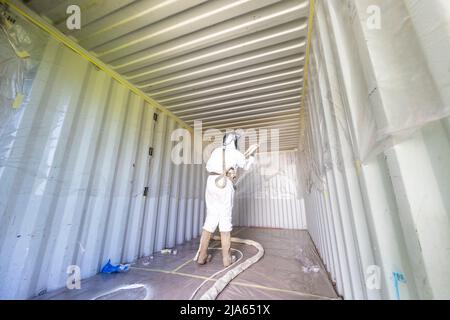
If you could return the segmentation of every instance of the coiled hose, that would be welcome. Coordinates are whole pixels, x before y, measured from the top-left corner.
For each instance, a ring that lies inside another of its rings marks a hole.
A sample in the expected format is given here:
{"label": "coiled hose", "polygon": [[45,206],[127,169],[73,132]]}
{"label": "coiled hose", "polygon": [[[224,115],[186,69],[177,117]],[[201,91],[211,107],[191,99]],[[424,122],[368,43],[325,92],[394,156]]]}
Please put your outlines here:
{"label": "coiled hose", "polygon": [[[264,254],[264,250],[261,244],[255,241],[247,239],[243,239],[232,237],[230,242],[240,243],[253,246],[259,251],[253,256],[244,261],[243,263],[237,264],[243,257],[243,255],[234,263],[230,266],[225,268],[214,274],[209,278],[202,283],[194,292],[191,297],[191,300],[201,287],[207,282],[212,279],[218,274],[224,271],[233,266],[236,266],[230,270],[215,282],[213,286],[204,293],[200,298],[200,300],[215,300],[217,297],[234,278],[241,273],[247,269],[252,265],[257,262],[262,258]],[[220,240],[220,236],[214,236],[213,239],[216,240]],[[197,260],[198,256],[198,251],[194,259]]]}

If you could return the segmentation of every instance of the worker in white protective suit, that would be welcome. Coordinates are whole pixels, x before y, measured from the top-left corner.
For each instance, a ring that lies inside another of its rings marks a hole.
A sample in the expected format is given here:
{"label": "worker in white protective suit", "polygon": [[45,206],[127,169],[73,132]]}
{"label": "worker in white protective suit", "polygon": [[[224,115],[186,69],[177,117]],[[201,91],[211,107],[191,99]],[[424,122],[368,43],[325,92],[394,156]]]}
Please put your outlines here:
{"label": "worker in white protective suit", "polygon": [[[209,173],[206,189],[205,197],[207,213],[205,222],[203,228],[197,260],[198,264],[204,265],[209,258],[208,255],[208,247],[211,236],[215,231],[218,225],[220,233],[222,249],[223,263],[226,268],[235,261],[235,257],[231,255],[232,212],[235,189],[233,184],[237,168],[249,169],[254,160],[253,156],[246,157],[238,149],[237,144],[239,137],[234,131],[226,134],[223,139],[223,146],[215,149],[212,153],[206,165],[206,169]],[[222,156],[225,155],[225,164]],[[219,180],[224,179],[223,183]]]}

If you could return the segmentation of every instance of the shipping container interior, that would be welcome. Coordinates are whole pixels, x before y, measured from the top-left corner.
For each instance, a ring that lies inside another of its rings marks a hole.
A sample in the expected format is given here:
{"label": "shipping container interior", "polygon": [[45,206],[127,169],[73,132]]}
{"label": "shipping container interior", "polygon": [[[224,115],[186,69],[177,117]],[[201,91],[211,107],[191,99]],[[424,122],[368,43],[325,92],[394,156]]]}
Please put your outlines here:
{"label": "shipping container interior", "polygon": [[[450,19],[450,0],[437,0],[0,0],[0,299],[252,299],[257,300],[450,299]],[[237,262],[223,267],[219,231],[209,245],[210,261],[204,266],[194,261],[208,209],[205,197],[208,175],[205,165],[213,149],[221,147],[223,135],[231,130],[240,133],[239,150],[243,152],[254,143],[260,145],[250,170],[239,170],[234,192],[232,250]],[[121,272],[108,273],[104,267],[108,262]]]}

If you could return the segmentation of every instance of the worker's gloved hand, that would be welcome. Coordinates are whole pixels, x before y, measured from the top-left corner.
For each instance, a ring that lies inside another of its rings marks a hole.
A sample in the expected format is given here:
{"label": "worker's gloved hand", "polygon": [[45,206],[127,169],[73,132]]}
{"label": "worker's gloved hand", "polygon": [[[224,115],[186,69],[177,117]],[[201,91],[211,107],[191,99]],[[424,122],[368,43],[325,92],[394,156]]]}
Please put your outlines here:
{"label": "worker's gloved hand", "polygon": [[252,145],[248,148],[244,154],[245,157],[249,157],[254,155],[254,153],[258,150],[259,146],[259,144],[254,144]]}

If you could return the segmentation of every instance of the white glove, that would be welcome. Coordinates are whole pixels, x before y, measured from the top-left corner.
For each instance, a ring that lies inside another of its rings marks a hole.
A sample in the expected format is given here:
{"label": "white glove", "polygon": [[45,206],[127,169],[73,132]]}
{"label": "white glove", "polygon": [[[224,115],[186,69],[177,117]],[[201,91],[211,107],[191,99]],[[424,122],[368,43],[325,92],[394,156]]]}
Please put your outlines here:
{"label": "white glove", "polygon": [[259,144],[253,144],[255,145],[251,145],[244,154],[245,156],[246,157],[253,156],[253,155],[257,150],[259,148]]}

